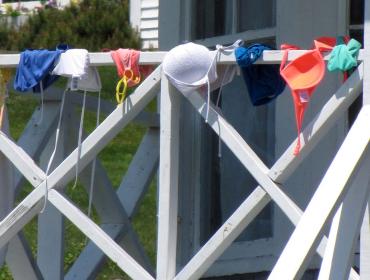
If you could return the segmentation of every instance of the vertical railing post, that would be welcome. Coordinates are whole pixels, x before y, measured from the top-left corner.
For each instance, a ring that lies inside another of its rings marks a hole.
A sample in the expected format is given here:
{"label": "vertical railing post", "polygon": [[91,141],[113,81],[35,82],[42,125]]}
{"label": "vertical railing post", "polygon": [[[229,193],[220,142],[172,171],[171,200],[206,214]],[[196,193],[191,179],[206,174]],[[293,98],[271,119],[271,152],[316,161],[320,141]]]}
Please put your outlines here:
{"label": "vertical railing post", "polygon": [[[370,0],[365,0],[364,19],[364,60],[363,62],[364,66],[363,89],[363,106],[370,105]],[[363,222],[361,229],[360,248],[360,279],[369,279],[370,275],[370,271],[369,267],[370,263],[370,236],[369,213],[369,202],[368,202]]]}
{"label": "vertical railing post", "polygon": [[357,243],[359,233],[369,195],[369,180],[370,156],[369,151],[363,162],[347,193],[332,222],[329,236],[318,280],[335,279],[348,279],[353,260],[354,253]]}
{"label": "vertical railing post", "polygon": [[370,212],[369,205],[369,200],[368,200],[363,221],[362,228],[361,226],[360,247],[360,278],[361,280],[370,279],[370,227],[369,210]]}
{"label": "vertical railing post", "polygon": [[364,47],[363,45],[364,53],[364,67],[363,88],[363,101],[364,105],[370,105],[370,0],[365,0],[364,19]]}
{"label": "vertical railing post", "polygon": [[179,159],[179,127],[180,95],[169,82],[167,78],[162,73],[160,104],[160,153],[159,176],[158,213],[157,262],[157,279],[163,280],[174,279],[176,272],[177,226],[178,200],[178,181]]}

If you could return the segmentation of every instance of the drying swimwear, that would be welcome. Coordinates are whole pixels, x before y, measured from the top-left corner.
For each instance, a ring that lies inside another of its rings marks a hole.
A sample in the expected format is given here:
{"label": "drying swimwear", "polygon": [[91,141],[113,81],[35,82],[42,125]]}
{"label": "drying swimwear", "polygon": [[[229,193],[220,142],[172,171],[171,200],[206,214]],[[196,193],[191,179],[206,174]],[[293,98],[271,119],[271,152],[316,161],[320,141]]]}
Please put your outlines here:
{"label": "drying swimwear", "polygon": [[262,44],[254,44],[248,47],[240,47],[234,50],[237,63],[241,67],[244,80],[248,89],[248,92],[253,105],[256,106],[269,103],[282,93],[285,87],[285,83],[279,73],[279,65],[257,65],[253,64],[262,56],[264,50],[271,50],[271,48]]}

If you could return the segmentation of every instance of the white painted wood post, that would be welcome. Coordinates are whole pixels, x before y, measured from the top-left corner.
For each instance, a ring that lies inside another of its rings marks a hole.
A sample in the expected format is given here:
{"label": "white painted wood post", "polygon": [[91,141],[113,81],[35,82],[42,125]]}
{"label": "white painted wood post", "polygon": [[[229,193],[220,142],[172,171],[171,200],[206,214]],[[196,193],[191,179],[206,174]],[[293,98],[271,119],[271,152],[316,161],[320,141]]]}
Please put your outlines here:
{"label": "white painted wood post", "polygon": [[[36,109],[32,115],[21,135],[16,144],[23,149],[30,157],[34,159],[38,159],[45,146],[49,140],[53,133],[55,133],[55,130],[59,114],[59,106],[58,102],[48,102],[48,106],[44,106],[44,115],[49,117],[43,119],[43,121],[40,125],[39,121],[41,117],[41,110]],[[24,181],[23,175],[15,168],[15,193],[17,194],[23,185]]]}
{"label": "white painted wood post", "polygon": [[[130,221],[123,208],[113,187],[106,172],[97,159],[95,174],[95,185],[92,196],[94,205],[102,224],[102,229],[107,231],[114,240],[124,239],[125,240],[122,244],[127,253],[149,272],[155,274],[148,257],[139,242],[139,240],[130,223]],[[104,260],[104,253],[93,244],[89,242],[87,250],[83,252],[73,265],[67,275],[66,279],[86,279],[95,278],[100,266]],[[68,95],[66,108],[69,108],[65,122],[69,124],[65,128],[65,135],[67,136],[64,142],[66,153],[73,151],[77,145],[77,138],[79,126],[79,118],[75,113],[73,104],[70,103],[70,95]],[[88,194],[90,190],[91,168],[91,164],[79,174],[79,179]]]}
{"label": "white painted wood post", "polygon": [[216,260],[223,253],[248,225],[260,212],[267,204],[270,200],[266,192],[261,187],[257,187],[248,197],[217,231],[186,265],[178,274],[174,280],[192,280],[199,279]]}
{"label": "white painted wood post", "polygon": [[363,221],[361,228],[360,243],[360,278],[361,280],[365,280],[370,279],[370,219],[369,210],[370,212],[369,203],[369,197],[368,200]]}
{"label": "white painted wood post", "polygon": [[368,199],[370,187],[369,184],[370,154],[369,152],[367,158],[365,158],[361,167],[342,203],[334,217],[331,227],[327,245],[318,280],[335,279],[348,279],[349,272],[352,265],[355,250],[364,213]]}
{"label": "white painted wood post", "polygon": [[269,277],[269,280],[292,279],[298,278],[303,274],[314,251],[323,235],[325,225],[326,225],[335,212],[348,189],[348,181],[352,179],[358,167],[363,161],[364,155],[368,145],[370,137],[370,130],[367,129],[370,117],[370,106],[365,106],[362,109],[329,168],[304,213],[299,223],[282,253],[278,261]]}
{"label": "white painted wood post", "polygon": [[180,100],[181,96],[175,88],[171,85],[166,77],[162,74],[160,102],[160,153],[159,176],[158,216],[157,255],[157,280],[169,280],[174,278],[176,273],[177,232],[178,215],[178,187],[179,153],[179,129],[180,107]]}
{"label": "white painted wood post", "polygon": [[[82,142],[80,164],[82,170],[106,144],[136,116],[142,111],[145,107],[156,95],[158,91],[160,82],[160,70],[158,67],[126,100],[124,104],[119,106]],[[32,159],[12,141],[0,133],[0,149],[25,176],[33,186],[38,187],[30,193],[5,219],[0,222],[0,246],[5,243],[29,221],[40,211],[45,187],[45,175],[41,169],[36,166]],[[51,189],[57,187],[57,185],[63,185],[73,178],[74,174],[75,161],[77,153],[77,148],[49,175],[48,187]],[[129,109],[126,113],[122,107],[127,105]]]}
{"label": "white painted wood post", "polygon": [[111,259],[125,272],[133,279],[154,280],[154,278],[141,266],[124,250],[110,238],[110,236],[106,233],[66,198],[57,191],[52,189],[49,193],[49,198],[50,202],[74,224],[106,254]]}
{"label": "white painted wood post", "polygon": [[364,19],[364,47],[363,45],[364,53],[364,76],[363,97],[363,104],[365,105],[369,105],[370,103],[370,0],[365,0]]}
{"label": "white painted wood post", "polygon": [[[364,7],[364,52],[364,72],[363,95],[363,105],[370,105],[370,0],[365,0]],[[369,214],[370,200],[368,200],[367,208],[365,212],[363,223],[361,228],[360,247],[360,276],[361,280],[370,279],[370,221]]]}
{"label": "white painted wood post", "polygon": [[[312,144],[310,141],[302,145],[302,152],[306,149],[311,150],[318,142],[335,122],[339,118],[341,113],[345,112],[348,107],[358,94],[360,89],[358,84],[362,78],[362,70],[360,67],[347,85],[340,88],[324,107],[325,108],[306,128],[302,134],[307,135],[312,131],[312,135],[308,139],[314,139]],[[264,165],[251,150],[247,156],[244,150],[248,150],[248,146],[228,122],[218,113],[216,108],[211,103],[209,114],[209,122],[212,128],[218,135],[221,129],[221,138],[235,153],[247,170],[254,163],[248,164],[244,161],[246,157],[253,157],[253,162],[258,162],[259,167]],[[268,184],[261,185],[284,212],[294,225],[298,224],[303,212],[274,182],[272,187],[271,182]],[[301,159],[296,159],[289,155],[287,150],[268,172],[266,166],[264,173],[268,173],[269,177],[278,180],[281,178],[287,179],[285,172],[289,173],[293,172],[304,159],[304,155]],[[188,99],[200,114],[205,117],[206,101],[196,92],[184,95]],[[326,236],[317,248],[319,255],[323,256],[326,243]],[[350,278],[354,280],[359,278],[357,274],[352,268]],[[294,140],[291,147],[295,146]]]}
{"label": "white painted wood post", "polygon": [[360,94],[362,90],[362,82],[364,74],[363,62],[361,63],[348,79],[340,87],[326,103],[315,117],[307,125],[301,134],[301,148],[299,156],[294,156],[292,152],[296,145],[296,138],[275,163],[269,172],[269,176],[276,182],[280,183],[284,183],[316,146],[327,133],[347,111],[350,106]]}
{"label": "white painted wood post", "polygon": [[[158,164],[159,152],[159,136],[158,129],[149,129],[147,133],[144,137],[125,175],[120,187],[117,191],[117,195],[129,218],[132,219],[136,208],[139,206],[140,199],[145,193]],[[66,275],[65,279],[86,279],[95,275],[100,265],[105,259],[104,253],[90,241]],[[130,241],[130,234],[124,224],[113,224],[114,220],[121,221],[123,218],[118,219],[113,217],[109,217],[101,217],[101,219],[112,224],[104,224],[100,227],[106,232],[115,240],[120,243],[126,248],[129,244],[135,245],[137,243]],[[110,186],[111,184],[100,163],[97,160],[96,171],[96,184],[95,191],[99,185]],[[82,173],[80,177],[83,184],[89,186],[90,182],[90,177],[91,167],[87,167]],[[108,205],[109,201],[106,202],[97,200],[98,204],[94,206],[108,207],[107,212],[111,212],[110,206]],[[140,262],[151,274],[152,271],[151,267]],[[99,198],[104,193],[100,192],[96,192],[93,196]],[[105,214],[97,207],[98,215]],[[126,250],[130,253],[134,250]],[[121,239],[126,236],[125,240]]]}

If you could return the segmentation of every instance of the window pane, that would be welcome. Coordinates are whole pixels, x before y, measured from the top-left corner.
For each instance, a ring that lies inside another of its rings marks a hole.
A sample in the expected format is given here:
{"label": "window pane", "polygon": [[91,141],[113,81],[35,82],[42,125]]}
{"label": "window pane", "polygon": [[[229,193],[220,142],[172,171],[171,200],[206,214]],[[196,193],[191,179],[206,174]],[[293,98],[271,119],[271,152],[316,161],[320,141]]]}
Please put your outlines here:
{"label": "window pane", "polygon": [[192,11],[193,15],[192,26],[192,38],[197,39],[202,39],[221,35],[225,35],[226,26],[225,28],[226,8],[226,0],[204,0],[200,1],[194,0],[192,2]]}
{"label": "window pane", "polygon": [[275,26],[275,0],[238,0],[238,32],[266,28]]}
{"label": "window pane", "polygon": [[350,23],[351,25],[356,24],[363,24],[364,18],[364,0],[351,0],[350,3]]}

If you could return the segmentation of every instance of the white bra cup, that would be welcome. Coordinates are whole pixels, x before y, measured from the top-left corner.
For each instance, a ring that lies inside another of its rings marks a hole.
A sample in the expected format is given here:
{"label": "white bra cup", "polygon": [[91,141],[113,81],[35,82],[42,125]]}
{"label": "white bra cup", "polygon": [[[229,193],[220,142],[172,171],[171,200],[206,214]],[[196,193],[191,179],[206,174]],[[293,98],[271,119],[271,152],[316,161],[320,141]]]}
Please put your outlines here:
{"label": "white bra cup", "polygon": [[187,43],[175,47],[168,52],[163,61],[162,67],[165,74],[173,85],[179,90],[184,93],[193,91],[206,84],[208,79],[210,83],[214,82],[217,78],[216,65],[216,51],[210,51],[204,46],[192,43]]}

